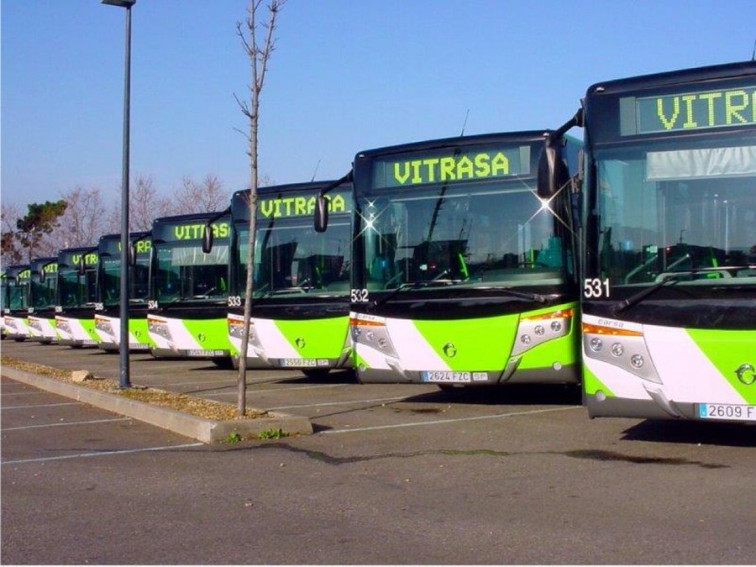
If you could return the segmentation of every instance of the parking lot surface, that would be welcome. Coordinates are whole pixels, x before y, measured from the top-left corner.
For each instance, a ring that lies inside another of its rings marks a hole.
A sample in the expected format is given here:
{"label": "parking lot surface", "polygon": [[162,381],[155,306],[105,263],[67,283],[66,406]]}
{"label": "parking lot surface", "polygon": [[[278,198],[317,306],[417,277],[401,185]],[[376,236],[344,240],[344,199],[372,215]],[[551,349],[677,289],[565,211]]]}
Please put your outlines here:
{"label": "parking lot surface", "polygon": [[[756,427],[618,419],[589,420],[574,389],[559,387],[514,387],[454,396],[423,385],[360,385],[345,372],[315,381],[296,372],[249,371],[248,405],[310,417],[315,435],[231,444],[208,445],[2,378],[2,563],[418,563],[698,563],[755,564],[756,550],[749,531],[756,502]],[[167,361],[136,354],[131,357],[132,382],[235,403],[236,373],[202,361]],[[118,378],[118,357],[96,350],[3,341],[2,355],[71,370],[86,369],[105,378]]]}

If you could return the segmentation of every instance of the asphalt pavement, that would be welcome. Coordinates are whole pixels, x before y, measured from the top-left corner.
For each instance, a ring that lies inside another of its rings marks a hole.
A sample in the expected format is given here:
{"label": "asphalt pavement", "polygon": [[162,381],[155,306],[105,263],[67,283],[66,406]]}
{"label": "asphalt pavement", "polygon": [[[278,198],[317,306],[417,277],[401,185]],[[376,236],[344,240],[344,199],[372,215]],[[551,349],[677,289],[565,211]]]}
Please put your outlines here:
{"label": "asphalt pavement", "polygon": [[[518,387],[454,396],[425,385],[359,385],[345,372],[317,381],[293,371],[249,371],[248,404],[308,417],[313,422],[314,435],[209,445],[2,377],[2,542],[0,561],[5,564],[94,563],[494,564],[553,563],[755,564],[756,550],[750,532],[756,501],[756,427],[740,425],[617,419],[589,420],[574,389],[559,387]],[[131,355],[132,382],[234,402],[237,374],[202,361],[158,361],[146,355]],[[118,378],[118,356],[95,350],[3,341],[1,354],[70,370],[86,369],[104,377]]]}

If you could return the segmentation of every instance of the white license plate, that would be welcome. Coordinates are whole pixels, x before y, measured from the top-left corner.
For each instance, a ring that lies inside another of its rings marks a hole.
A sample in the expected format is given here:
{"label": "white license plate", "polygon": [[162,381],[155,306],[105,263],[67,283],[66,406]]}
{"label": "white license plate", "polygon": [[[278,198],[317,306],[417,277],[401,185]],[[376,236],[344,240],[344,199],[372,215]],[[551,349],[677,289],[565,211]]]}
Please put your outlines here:
{"label": "white license plate", "polygon": [[698,404],[698,417],[701,419],[711,420],[744,421],[752,421],[756,422],[756,405],[726,404]]}
{"label": "white license plate", "polygon": [[439,382],[466,383],[472,381],[472,372],[449,371],[421,371],[422,382],[430,382],[434,383]]}
{"label": "white license plate", "polygon": [[281,360],[281,367],[317,367],[317,359],[311,359],[285,358]]}
{"label": "white license plate", "polygon": [[189,357],[206,357],[223,356],[225,355],[224,351],[216,350],[202,350],[195,349],[191,350],[187,350],[185,354]]}

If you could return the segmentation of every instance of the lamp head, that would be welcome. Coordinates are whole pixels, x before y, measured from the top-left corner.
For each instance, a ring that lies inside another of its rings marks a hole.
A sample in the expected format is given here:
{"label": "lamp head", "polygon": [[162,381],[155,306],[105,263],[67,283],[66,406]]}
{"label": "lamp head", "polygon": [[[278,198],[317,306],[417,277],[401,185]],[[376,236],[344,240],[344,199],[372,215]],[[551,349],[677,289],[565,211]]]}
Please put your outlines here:
{"label": "lamp head", "polygon": [[107,5],[115,6],[125,8],[131,8],[136,2],[136,0],[101,0],[102,4]]}

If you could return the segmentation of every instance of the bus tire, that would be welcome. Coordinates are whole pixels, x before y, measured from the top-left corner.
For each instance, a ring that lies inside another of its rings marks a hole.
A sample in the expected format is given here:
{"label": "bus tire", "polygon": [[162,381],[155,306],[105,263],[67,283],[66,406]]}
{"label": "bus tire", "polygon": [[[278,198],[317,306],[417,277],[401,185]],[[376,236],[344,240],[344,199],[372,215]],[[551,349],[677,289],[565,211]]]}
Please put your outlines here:
{"label": "bus tire", "polygon": [[231,357],[215,357],[211,359],[214,364],[218,367],[224,369],[233,369],[234,367],[233,362]]}
{"label": "bus tire", "polygon": [[467,391],[467,387],[460,385],[448,384],[444,383],[442,384],[436,384],[438,388],[442,391],[446,393],[455,394],[459,394]]}
{"label": "bus tire", "polygon": [[325,379],[329,372],[329,369],[302,369],[301,372],[307,377],[313,379]]}

